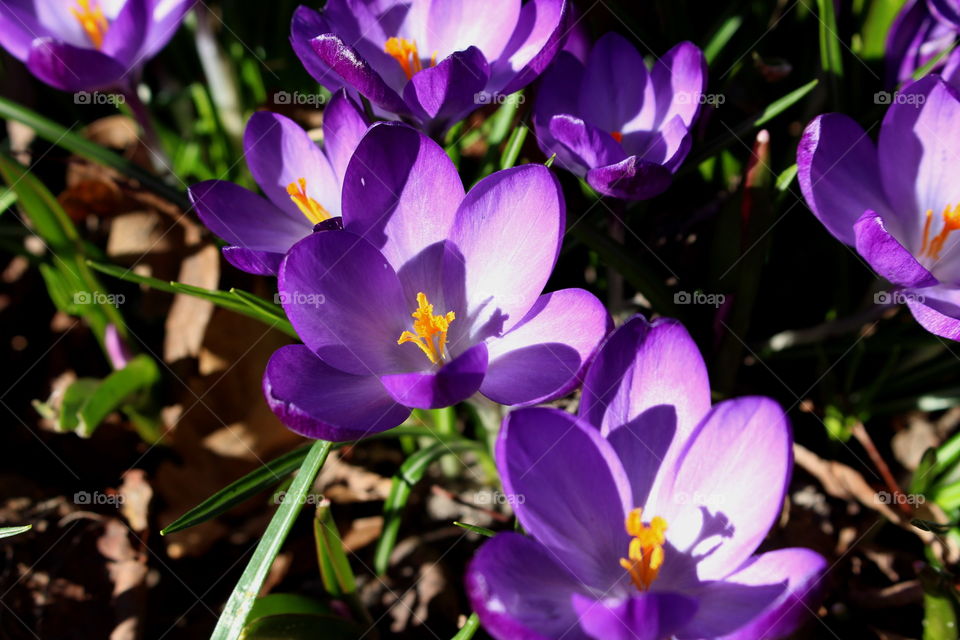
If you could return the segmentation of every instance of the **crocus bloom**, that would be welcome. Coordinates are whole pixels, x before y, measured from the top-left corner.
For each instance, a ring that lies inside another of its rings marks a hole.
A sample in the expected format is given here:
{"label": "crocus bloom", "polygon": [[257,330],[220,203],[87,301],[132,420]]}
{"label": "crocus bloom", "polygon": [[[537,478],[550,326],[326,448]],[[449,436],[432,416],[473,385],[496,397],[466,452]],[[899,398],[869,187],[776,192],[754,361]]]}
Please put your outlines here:
{"label": "crocus bloom", "polygon": [[125,368],[133,356],[128,344],[115,325],[111,323],[106,325],[104,336],[104,345],[109,359],[112,366],[116,371]]}
{"label": "crocus bloom", "polygon": [[368,98],[380,112],[416,121],[435,134],[497,95],[508,95],[526,86],[547,67],[563,43],[569,9],[567,0],[531,0],[521,6],[521,0],[330,0],[321,14],[302,5],[294,14],[291,30],[292,46],[307,70],[320,83],[331,90],[347,87]]}
{"label": "crocus bloom", "polygon": [[292,247],[279,271],[279,290],[284,309],[304,344],[284,347],[273,355],[265,371],[264,390],[270,406],[288,427],[306,436],[338,441],[355,439],[399,425],[414,408],[437,408],[463,401],[478,391],[500,404],[515,405],[551,400],[572,390],[580,381],[582,370],[609,327],[609,316],[594,295],[579,289],[566,289],[541,295],[558,255],[565,222],[565,206],[557,179],[543,165],[525,165],[491,174],[466,193],[455,167],[440,146],[416,130],[397,122],[375,124],[358,146],[346,172],[343,189],[343,230],[318,231]]}
{"label": "crocus bloom", "polygon": [[705,58],[697,47],[687,42],[677,45],[647,69],[643,57],[627,40],[615,33],[607,33],[595,44],[584,64],[569,52],[562,52],[543,79],[536,103],[534,120],[539,146],[548,155],[555,154],[560,165],[586,180],[600,194],[630,200],[646,199],[659,194],[669,186],[673,175],[689,152],[691,144],[690,128],[700,109],[707,76]]}
{"label": "crocus bloom", "polygon": [[781,408],[768,398],[744,397],[712,406],[706,368],[694,343],[680,324],[666,319],[650,324],[638,315],[608,337],[586,374],[579,417],[553,408],[516,409],[505,419],[495,451],[505,494],[528,536],[513,532],[499,533],[480,548],[467,570],[467,594],[485,629],[498,640],[533,639],[564,640],[753,639],[780,637],[792,631],[807,613],[807,603],[818,597],[817,585],[825,569],[825,560],[815,552],[797,547],[754,554],[779,515],[791,473],[792,445],[790,428]]}
{"label": "crocus bloom", "polygon": [[917,321],[932,334],[956,340],[960,338],[960,253],[957,249],[960,225],[960,184],[957,180],[960,162],[955,143],[960,127],[960,103],[956,90],[937,75],[929,75],[903,89],[884,117],[876,146],[858,124],[843,114],[821,114],[806,127],[798,151],[799,182],[809,208],[837,239],[855,248],[866,262],[880,275],[903,290],[897,296],[905,300]]}
{"label": "crocus bloom", "polygon": [[0,44],[19,60],[23,61],[35,76],[56,88],[69,91],[129,88],[139,79],[139,72],[145,62],[156,54],[171,38],[195,0],[6,0],[0,3]]}
{"label": "crocus bloom", "polygon": [[256,112],[249,120],[244,135],[245,156],[251,172],[266,196],[262,197],[231,182],[215,180],[202,182],[190,187],[189,196],[199,216],[206,226],[231,245],[223,249],[224,257],[236,267],[251,273],[268,275],[275,274],[285,253],[298,241],[311,234],[316,226],[334,224],[341,213],[340,193],[346,166],[357,144],[367,129],[367,123],[356,104],[342,92],[337,92],[324,110],[323,124],[324,144],[322,149],[312,141],[303,129],[286,117],[267,111]]}
{"label": "crocus bloom", "polygon": [[[887,82],[889,86],[911,81],[914,73],[938,57],[954,43],[960,34],[960,19],[956,12],[957,0],[908,0],[897,17],[889,32],[886,49]],[[954,84],[960,79],[960,50],[956,49],[936,63],[932,68]]]}

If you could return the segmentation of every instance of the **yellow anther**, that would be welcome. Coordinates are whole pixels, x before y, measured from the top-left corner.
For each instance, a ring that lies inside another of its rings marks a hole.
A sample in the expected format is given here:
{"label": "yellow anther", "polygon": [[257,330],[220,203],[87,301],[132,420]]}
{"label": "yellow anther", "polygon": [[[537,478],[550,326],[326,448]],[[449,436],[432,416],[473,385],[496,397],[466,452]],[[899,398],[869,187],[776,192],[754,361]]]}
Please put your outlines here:
{"label": "yellow anther", "polygon": [[70,8],[70,11],[80,24],[90,41],[98,51],[102,47],[107,31],[109,27],[109,23],[96,0],[92,0],[95,4],[91,5],[91,0],[76,0],[78,6]]}
{"label": "yellow anther", "polygon": [[638,590],[646,591],[657,578],[664,559],[665,532],[667,528],[667,523],[661,516],[654,517],[648,526],[642,522],[642,508],[634,508],[627,516],[625,524],[627,533],[634,538],[630,542],[628,553],[629,558],[620,558],[620,565],[629,572],[632,581]]}
{"label": "yellow anther", "polygon": [[408,342],[416,344],[430,360],[433,364],[437,364],[444,359],[449,324],[455,320],[455,314],[452,310],[444,315],[433,315],[433,305],[429,303],[425,293],[419,292],[416,297],[418,306],[417,310],[412,313],[414,320],[413,326],[414,332],[403,330],[396,344],[401,345]]}
{"label": "yellow anther", "polygon": [[[397,37],[391,37],[386,41],[384,49],[386,53],[398,61],[407,78],[411,79],[414,74],[424,69],[416,42]],[[435,66],[438,52],[435,51],[431,57],[429,66]]]}
{"label": "yellow anther", "polygon": [[938,260],[945,243],[951,232],[960,229],[960,205],[955,206],[947,205],[942,213],[942,225],[938,234],[931,238],[930,234],[933,217],[933,210],[927,210],[922,239],[921,255],[934,260]]}
{"label": "yellow anther", "polygon": [[289,183],[287,187],[287,192],[294,203],[300,210],[312,223],[317,224],[331,217],[327,210],[315,200],[309,197],[306,193],[306,178],[299,178],[297,181]]}

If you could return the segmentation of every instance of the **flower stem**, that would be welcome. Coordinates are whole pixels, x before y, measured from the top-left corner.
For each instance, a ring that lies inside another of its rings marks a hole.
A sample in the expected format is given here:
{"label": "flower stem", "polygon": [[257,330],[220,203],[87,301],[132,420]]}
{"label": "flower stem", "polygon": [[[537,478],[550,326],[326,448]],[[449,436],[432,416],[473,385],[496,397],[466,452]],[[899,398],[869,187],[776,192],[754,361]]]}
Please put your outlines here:
{"label": "flower stem", "polygon": [[163,147],[152,121],[148,108],[140,99],[136,87],[136,83],[132,82],[127,86],[121,92],[134,118],[140,126],[143,134],[142,141],[148,149],[152,166],[157,173],[164,175],[173,175],[172,164]]}

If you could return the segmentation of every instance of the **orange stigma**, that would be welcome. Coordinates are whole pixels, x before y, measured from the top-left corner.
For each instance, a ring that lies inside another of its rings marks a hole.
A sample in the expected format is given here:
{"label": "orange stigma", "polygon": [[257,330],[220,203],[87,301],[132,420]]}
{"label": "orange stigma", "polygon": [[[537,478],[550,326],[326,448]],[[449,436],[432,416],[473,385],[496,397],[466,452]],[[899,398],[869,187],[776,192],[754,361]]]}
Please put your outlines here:
{"label": "orange stigma", "polygon": [[70,8],[70,11],[80,24],[90,41],[97,50],[101,49],[109,26],[109,23],[96,0],[93,0],[94,4],[91,7],[91,0],[76,0],[78,6]]}
{"label": "orange stigma", "polygon": [[[387,54],[397,60],[404,72],[407,78],[411,79],[413,75],[423,69],[422,61],[418,51],[416,42],[396,37],[391,37],[386,41],[384,49]],[[429,63],[430,67],[435,66],[436,62],[437,52],[434,52]]]}
{"label": "orange stigma", "polygon": [[299,178],[297,181],[289,183],[287,187],[287,192],[292,200],[300,210],[312,223],[317,224],[331,217],[328,211],[315,200],[309,197],[306,193],[306,178]]}
{"label": "orange stigma", "polygon": [[933,210],[926,211],[926,219],[924,225],[921,252],[921,256],[935,260],[939,260],[942,249],[951,232],[960,228],[960,205],[955,206],[947,205],[942,213],[942,225],[938,234],[931,239],[930,234],[933,217]]}
{"label": "orange stigma", "polygon": [[633,537],[629,546],[629,558],[620,558],[620,565],[629,572],[632,581],[638,590],[646,591],[657,578],[664,559],[663,545],[665,541],[666,521],[660,516],[654,517],[648,526],[641,521],[642,508],[634,508],[627,516],[625,525],[627,533]]}
{"label": "orange stigma", "polygon": [[623,134],[621,132],[617,131],[611,133],[612,138],[618,143],[622,143],[623,138]]}
{"label": "orange stigma", "polygon": [[419,308],[411,314],[415,320],[413,324],[414,332],[403,331],[397,342],[399,346],[410,341],[417,345],[430,360],[433,364],[437,364],[444,358],[449,324],[455,320],[455,314],[452,310],[444,315],[433,315],[433,305],[429,303],[425,293],[419,292],[416,297]]}

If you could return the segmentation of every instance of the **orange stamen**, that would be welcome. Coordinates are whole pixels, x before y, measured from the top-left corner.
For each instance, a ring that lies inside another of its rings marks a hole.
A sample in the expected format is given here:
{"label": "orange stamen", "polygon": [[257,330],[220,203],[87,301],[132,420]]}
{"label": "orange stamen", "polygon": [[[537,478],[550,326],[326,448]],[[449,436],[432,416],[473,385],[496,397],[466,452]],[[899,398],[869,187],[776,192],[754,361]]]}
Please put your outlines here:
{"label": "orange stamen", "polygon": [[306,178],[299,178],[297,181],[289,183],[287,187],[287,192],[290,196],[292,200],[300,210],[312,223],[317,224],[332,217],[327,210],[315,200],[309,197],[306,192]]}
{"label": "orange stamen", "polygon": [[406,331],[402,332],[397,342],[398,346],[410,342],[417,345],[430,360],[433,364],[437,364],[444,358],[449,326],[455,319],[455,314],[452,310],[444,315],[433,315],[433,305],[429,303],[425,293],[419,292],[416,297],[419,308],[411,314],[415,320],[413,324],[414,332]]}
{"label": "orange stamen", "polygon": [[109,26],[109,23],[98,3],[91,7],[91,0],[76,0],[78,7],[71,7],[70,11],[81,26],[89,39],[96,49],[101,49]]}
{"label": "orange stamen", "polygon": [[[384,49],[386,53],[398,61],[407,78],[411,79],[413,75],[423,69],[422,61],[417,46],[416,42],[396,37],[391,37],[386,41]],[[431,67],[436,65],[436,60],[438,52],[435,51],[431,57],[429,65]]]}
{"label": "orange stamen", "polygon": [[933,210],[927,210],[924,226],[921,250],[921,256],[936,260],[940,260],[940,254],[950,234],[960,228],[960,205],[955,206],[947,205],[942,213],[942,225],[937,235],[931,238],[930,235],[933,216]]}
{"label": "orange stamen", "polygon": [[664,561],[664,553],[663,546],[665,542],[666,521],[658,515],[652,519],[649,525],[645,525],[642,521],[642,508],[634,508],[627,516],[625,524],[627,533],[633,537],[629,546],[629,558],[620,558],[620,565],[629,572],[632,582],[639,591],[646,591],[657,578]]}

